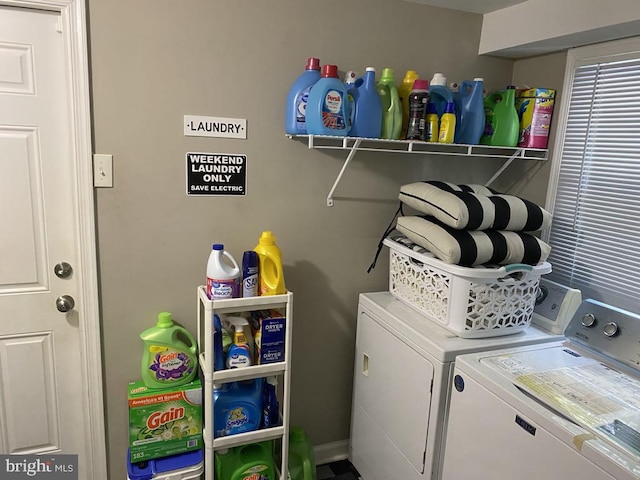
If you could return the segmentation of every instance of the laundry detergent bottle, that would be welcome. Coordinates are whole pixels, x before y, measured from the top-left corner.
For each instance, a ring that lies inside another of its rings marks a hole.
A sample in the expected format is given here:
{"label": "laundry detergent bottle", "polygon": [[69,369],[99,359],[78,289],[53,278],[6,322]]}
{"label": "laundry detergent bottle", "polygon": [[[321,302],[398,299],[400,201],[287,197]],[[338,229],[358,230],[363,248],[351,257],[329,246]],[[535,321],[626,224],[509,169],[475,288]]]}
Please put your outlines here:
{"label": "laundry detergent bottle", "polygon": [[485,145],[514,147],[517,145],[519,136],[519,120],[518,113],[515,106],[515,86],[510,86],[505,90],[495,92],[488,96],[484,101],[485,111],[485,128],[479,143]]}
{"label": "laundry detergent bottle", "polygon": [[259,270],[259,281],[260,285],[259,290],[259,295],[275,295],[287,293],[284,280],[281,251],[275,242],[275,237],[271,231],[263,231],[259,239],[258,245],[253,249],[258,253],[260,265]]}
{"label": "laundry detergent bottle", "polygon": [[382,69],[381,77],[377,85],[378,92],[381,99],[383,112],[381,133],[380,137],[384,139],[399,139],[402,131],[402,118],[403,116],[402,105],[395,81],[393,68],[386,68]]}
{"label": "laundry detergent bottle", "polygon": [[313,86],[310,91],[307,103],[306,112],[307,133],[317,135],[346,136],[348,132],[348,118],[349,112],[347,91],[342,81],[338,77],[338,70],[336,65],[323,65],[320,79]]}
{"label": "laundry detergent bottle", "polygon": [[184,328],[174,323],[170,312],[160,312],[158,316],[158,320],[155,326],[143,331],[140,335],[144,345],[141,368],[141,376],[144,383],[148,388],[164,388],[177,386],[191,382],[195,377],[197,369],[196,343],[192,335]]}
{"label": "laundry detergent bottle", "polygon": [[460,123],[456,127],[454,142],[460,144],[478,145],[485,128],[485,116],[483,90],[483,78],[475,78],[473,82],[463,81],[460,83],[459,90],[455,97],[457,101],[457,108],[456,112],[460,119]]}
{"label": "laundry detergent bottle", "polygon": [[362,82],[352,89],[354,101],[353,122],[349,135],[353,137],[380,138],[382,123],[382,104],[376,88],[376,81],[375,76],[376,72],[374,67],[366,67],[365,75]]}
{"label": "laundry detergent bottle", "polygon": [[302,135],[307,134],[306,121],[306,110],[309,93],[312,87],[320,78],[320,59],[313,57],[309,57],[305,69],[294,82],[289,91],[287,98],[285,120],[285,133],[293,135]]}

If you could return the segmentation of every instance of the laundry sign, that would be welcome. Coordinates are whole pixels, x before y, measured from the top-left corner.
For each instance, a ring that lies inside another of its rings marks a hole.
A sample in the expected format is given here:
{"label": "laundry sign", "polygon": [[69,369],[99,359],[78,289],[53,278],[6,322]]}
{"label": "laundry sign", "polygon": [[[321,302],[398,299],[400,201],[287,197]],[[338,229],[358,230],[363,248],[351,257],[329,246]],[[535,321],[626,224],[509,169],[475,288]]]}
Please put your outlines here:
{"label": "laundry sign", "polygon": [[184,116],[184,136],[194,136],[215,137],[247,139],[246,119],[186,115],[185,115]]}
{"label": "laundry sign", "polygon": [[246,194],[246,181],[247,159],[246,155],[223,153],[186,153],[186,163],[187,195],[232,195],[237,196]]}

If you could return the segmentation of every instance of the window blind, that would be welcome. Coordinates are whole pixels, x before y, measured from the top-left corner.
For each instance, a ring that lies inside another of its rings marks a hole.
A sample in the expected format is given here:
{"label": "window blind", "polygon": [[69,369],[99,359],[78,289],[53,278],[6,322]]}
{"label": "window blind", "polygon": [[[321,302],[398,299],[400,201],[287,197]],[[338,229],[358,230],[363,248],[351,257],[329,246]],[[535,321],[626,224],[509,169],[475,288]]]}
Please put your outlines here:
{"label": "window blind", "polygon": [[548,240],[553,248],[549,259],[553,267],[552,279],[581,290],[584,298],[593,298],[640,314],[640,52],[619,60],[607,61],[611,56],[579,62],[566,74],[573,74],[563,140],[553,206],[553,221]]}

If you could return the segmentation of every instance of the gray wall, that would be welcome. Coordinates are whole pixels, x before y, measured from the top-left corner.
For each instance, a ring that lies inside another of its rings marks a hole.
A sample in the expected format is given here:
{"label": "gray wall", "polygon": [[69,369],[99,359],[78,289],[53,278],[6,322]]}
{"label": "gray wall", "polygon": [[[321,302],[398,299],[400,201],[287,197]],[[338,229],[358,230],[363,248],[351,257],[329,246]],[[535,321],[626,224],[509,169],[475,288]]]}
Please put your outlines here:
{"label": "gray wall", "polygon": [[[514,63],[509,60],[476,56],[482,19],[477,15],[390,0],[261,1],[231,0],[172,2],[166,0],[108,1],[89,0],[91,76],[95,152],[114,154],[114,188],[96,190],[110,479],[125,478],[125,453],[127,445],[126,382],[139,378],[142,349],[139,333],[154,324],[157,313],[166,310],[195,334],[196,318],[196,286],[204,282],[206,261],[213,242],[221,242],[240,260],[243,251],[254,247],[263,228],[273,230],[284,256],[286,285],[295,295],[291,421],[304,427],[315,445],[348,439],[357,301],[359,292],[387,290],[387,250],[371,275],[366,273],[380,236],[397,208],[397,191],[403,183],[432,178],[458,182],[485,182],[501,163],[492,161],[359,152],[338,189],[335,207],[325,207],[326,196],[346,156],[346,152],[309,151],[302,141],[287,139],[284,134],[284,108],[287,91],[310,55],[339,66],[341,74],[350,69],[363,73],[366,66],[393,67],[399,82],[407,69],[415,69],[424,79],[441,70],[453,81],[483,76],[489,89],[509,84]],[[242,153],[248,156],[248,194],[244,197],[188,197],[185,193],[185,152]],[[247,118],[248,140],[183,137],[184,114]]]}

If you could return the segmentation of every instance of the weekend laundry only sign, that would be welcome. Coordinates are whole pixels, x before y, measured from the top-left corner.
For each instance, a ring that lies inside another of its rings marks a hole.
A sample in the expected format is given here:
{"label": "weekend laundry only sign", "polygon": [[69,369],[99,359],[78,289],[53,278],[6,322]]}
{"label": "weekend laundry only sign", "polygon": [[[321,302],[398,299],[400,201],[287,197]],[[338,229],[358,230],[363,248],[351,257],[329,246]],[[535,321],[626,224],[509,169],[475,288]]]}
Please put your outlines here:
{"label": "weekend laundry only sign", "polygon": [[222,153],[186,153],[186,161],[187,195],[246,195],[246,177],[247,159],[246,155]]}

